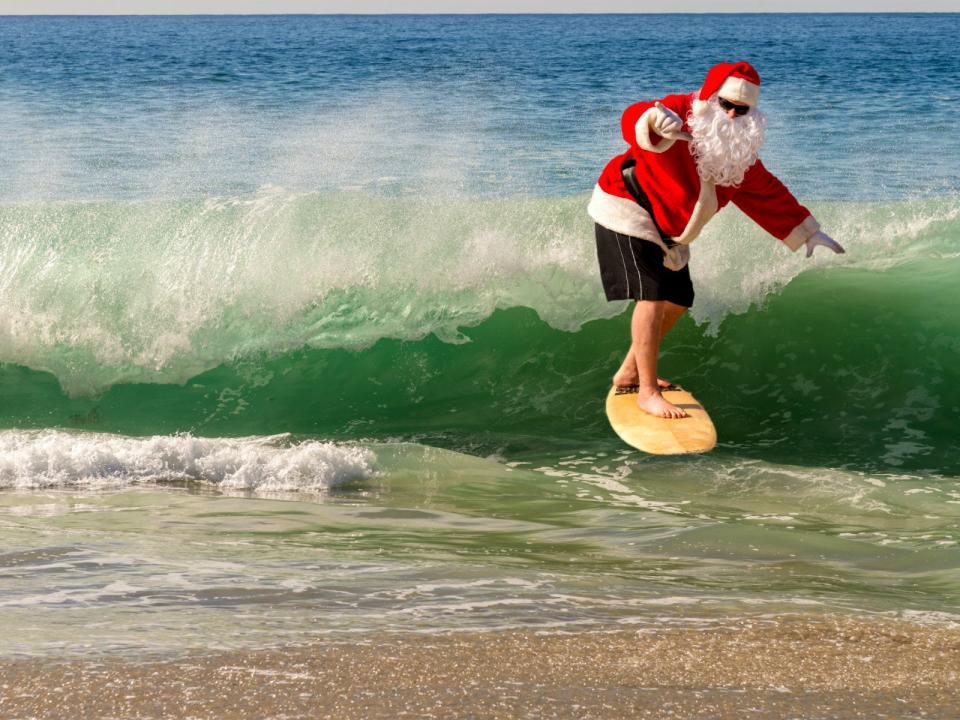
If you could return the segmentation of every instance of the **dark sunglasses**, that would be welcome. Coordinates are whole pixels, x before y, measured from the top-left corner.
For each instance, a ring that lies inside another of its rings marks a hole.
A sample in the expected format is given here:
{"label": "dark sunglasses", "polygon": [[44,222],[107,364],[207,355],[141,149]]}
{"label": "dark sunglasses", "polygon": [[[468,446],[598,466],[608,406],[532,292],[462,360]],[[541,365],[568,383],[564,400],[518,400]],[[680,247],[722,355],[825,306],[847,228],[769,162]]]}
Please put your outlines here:
{"label": "dark sunglasses", "polygon": [[726,112],[732,109],[737,116],[742,116],[748,113],[750,109],[750,105],[738,105],[722,98],[718,98],[720,107]]}

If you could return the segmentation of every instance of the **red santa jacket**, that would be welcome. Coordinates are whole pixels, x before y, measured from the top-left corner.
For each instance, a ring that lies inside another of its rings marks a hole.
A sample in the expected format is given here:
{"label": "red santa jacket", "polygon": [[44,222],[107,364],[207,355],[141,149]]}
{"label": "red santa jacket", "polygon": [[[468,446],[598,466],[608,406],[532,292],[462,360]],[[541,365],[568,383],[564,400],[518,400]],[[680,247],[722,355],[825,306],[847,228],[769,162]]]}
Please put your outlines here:
{"label": "red santa jacket", "polygon": [[[666,141],[647,129],[647,114],[654,112],[654,102],[639,102],[627,108],[622,117],[622,133],[630,149],[609,161],[600,177],[587,210],[597,223],[611,230],[656,242],[667,250],[649,215],[632,197],[625,185],[621,169],[625,159],[634,158],[636,179],[648,197],[654,217],[664,233],[683,245],[692,241],[713,215],[731,201],[758,224],[795,251],[821,226],[759,159],[747,171],[740,186],[718,186],[701,182],[694,159],[685,141]],[[695,95],[668,95],[659,102],[686,120],[691,110]],[[685,247],[668,254],[666,264],[676,269],[685,265],[688,255]],[[683,130],[690,132],[685,120]]]}

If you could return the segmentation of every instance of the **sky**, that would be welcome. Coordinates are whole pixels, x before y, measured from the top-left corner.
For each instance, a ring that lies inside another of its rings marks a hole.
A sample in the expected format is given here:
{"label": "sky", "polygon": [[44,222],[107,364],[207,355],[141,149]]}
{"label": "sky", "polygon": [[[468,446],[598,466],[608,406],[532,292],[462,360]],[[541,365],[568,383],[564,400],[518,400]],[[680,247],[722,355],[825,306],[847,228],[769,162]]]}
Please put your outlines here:
{"label": "sky", "polygon": [[65,14],[227,14],[304,13],[475,13],[623,12],[627,13],[644,12],[960,12],[960,0],[676,0],[669,2],[646,0],[0,0],[0,15]]}

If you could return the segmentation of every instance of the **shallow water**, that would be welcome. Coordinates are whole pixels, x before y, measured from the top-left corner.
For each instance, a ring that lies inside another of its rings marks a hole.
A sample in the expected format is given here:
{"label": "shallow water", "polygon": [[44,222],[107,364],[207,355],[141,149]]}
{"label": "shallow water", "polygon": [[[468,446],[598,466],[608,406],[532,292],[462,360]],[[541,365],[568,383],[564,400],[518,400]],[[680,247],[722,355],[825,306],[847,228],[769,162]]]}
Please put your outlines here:
{"label": "shallow water", "polygon": [[3,653],[70,652],[124,648],[253,647],[353,631],[532,628],[566,630],[596,627],[713,624],[730,617],[836,612],[956,624],[949,597],[957,585],[957,519],[960,514],[960,483],[953,479],[802,468],[715,455],[693,459],[640,459],[625,450],[559,458],[550,466],[524,461],[504,463],[411,444],[373,444],[377,474],[313,495],[258,487],[237,489],[229,484],[179,487],[185,480],[138,480],[135,489],[110,490],[102,472],[96,481],[75,481],[99,489],[10,491],[2,497],[0,536],[8,550],[0,558],[3,613],[9,630],[0,643]]}

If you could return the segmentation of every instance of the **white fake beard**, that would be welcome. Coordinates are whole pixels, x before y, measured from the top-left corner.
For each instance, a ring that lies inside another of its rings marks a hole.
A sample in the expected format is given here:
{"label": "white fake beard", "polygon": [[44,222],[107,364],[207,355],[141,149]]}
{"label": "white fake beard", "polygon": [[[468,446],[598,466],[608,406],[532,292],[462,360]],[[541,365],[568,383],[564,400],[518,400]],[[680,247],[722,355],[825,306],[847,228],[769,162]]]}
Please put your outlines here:
{"label": "white fake beard", "polygon": [[722,186],[737,186],[742,182],[746,172],[756,161],[759,149],[763,145],[766,120],[766,115],[753,107],[746,115],[730,118],[720,107],[717,97],[713,95],[699,114],[693,111],[687,119],[694,140],[687,144],[697,164],[698,172],[702,180]]}

